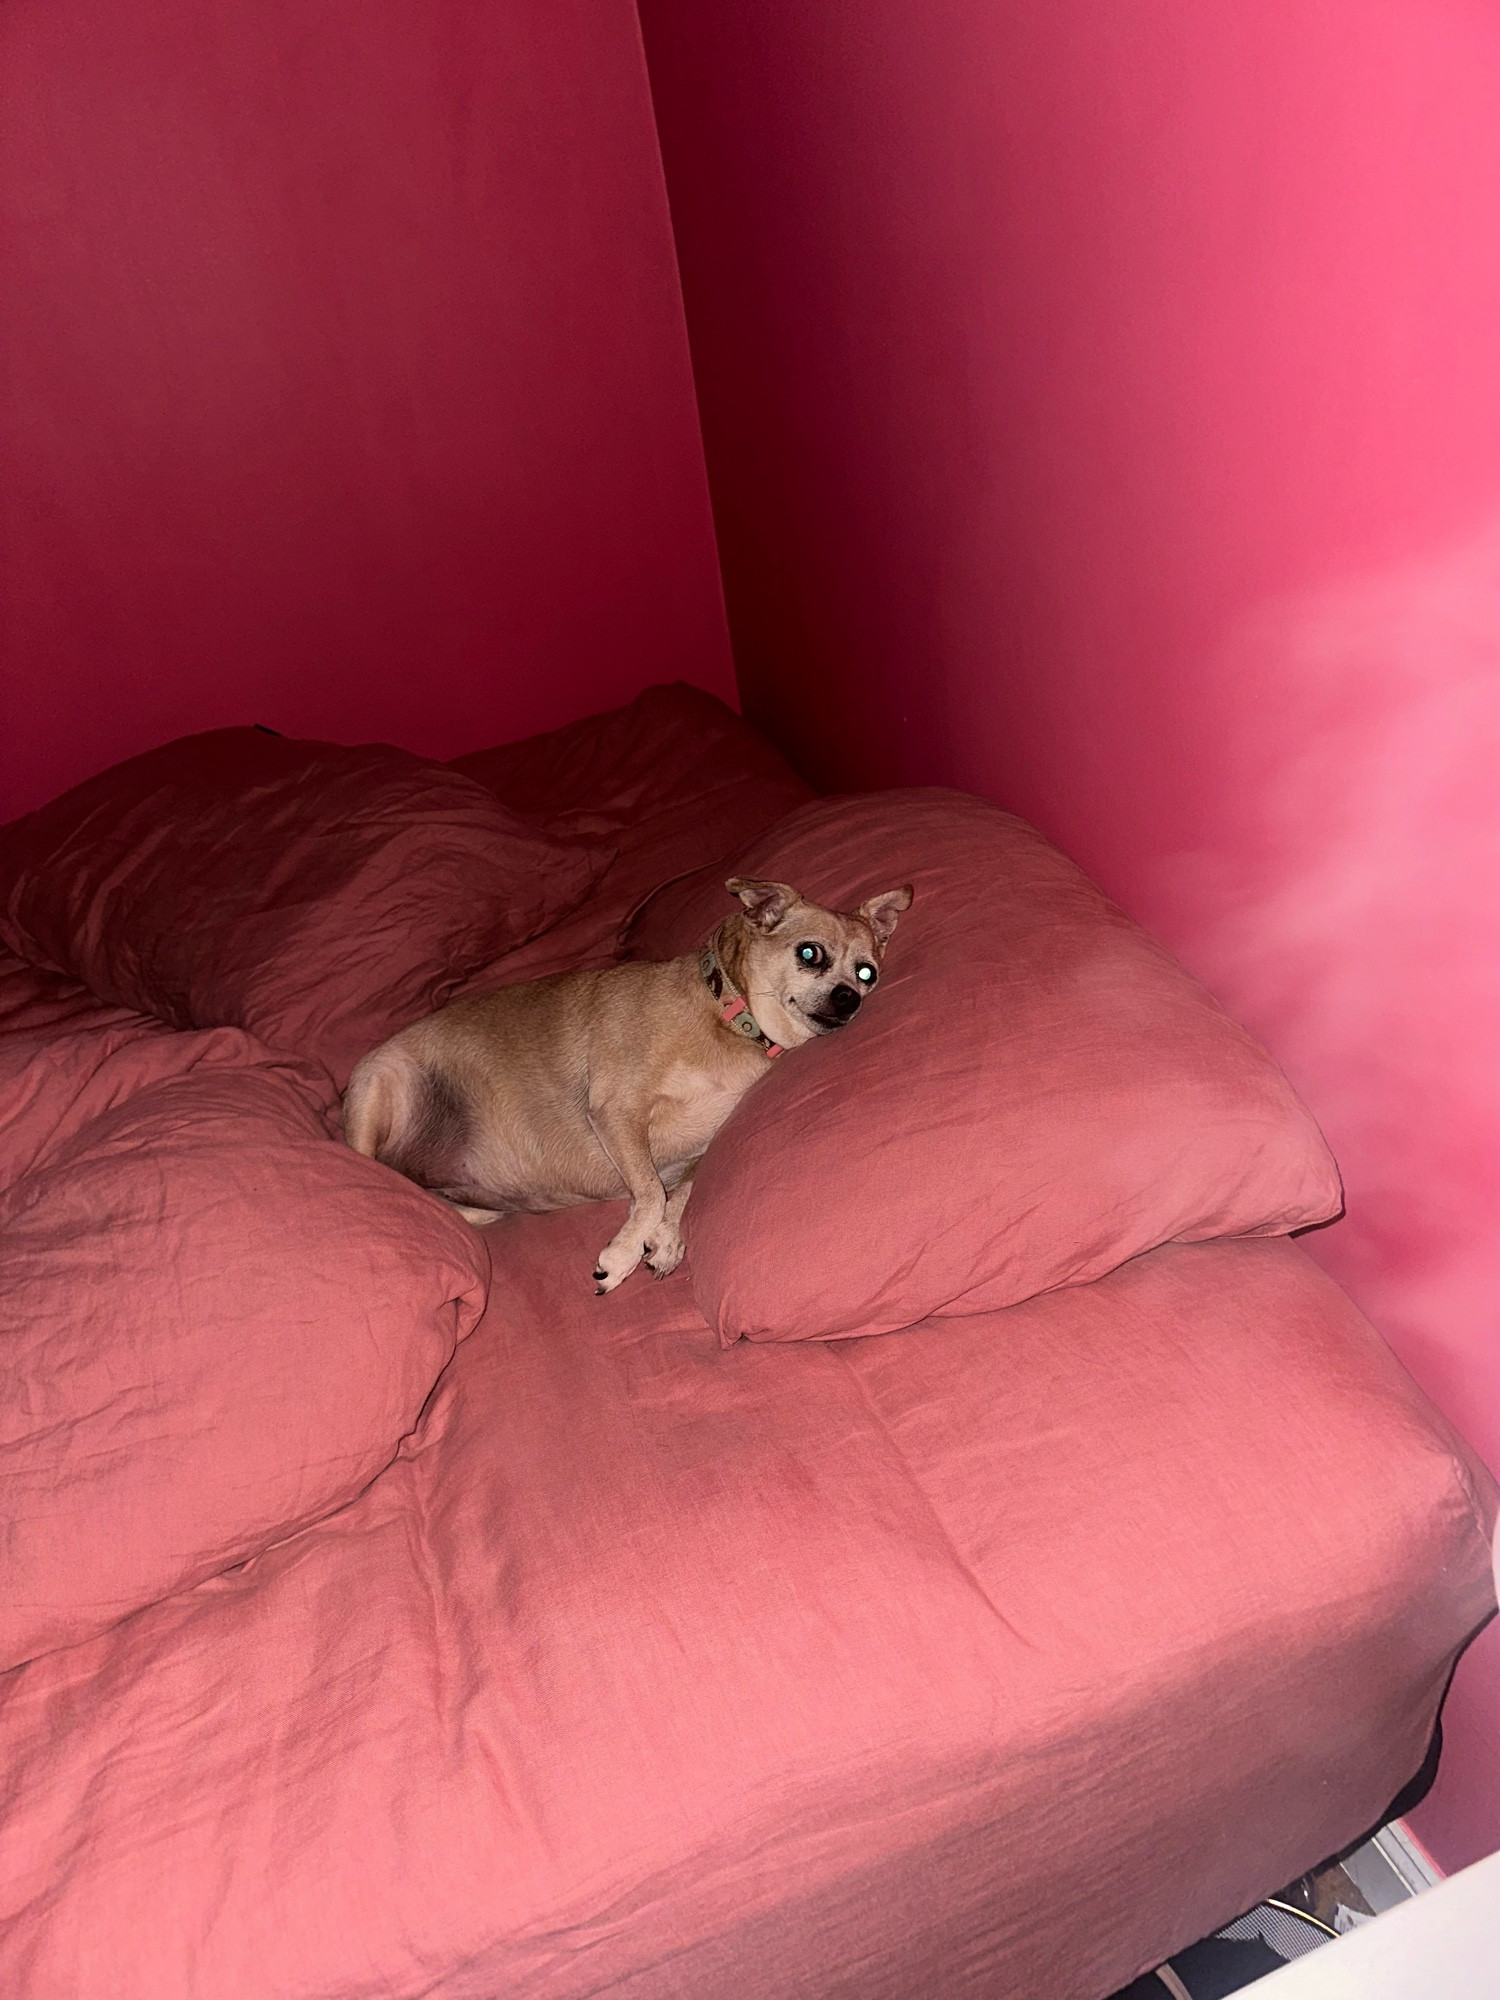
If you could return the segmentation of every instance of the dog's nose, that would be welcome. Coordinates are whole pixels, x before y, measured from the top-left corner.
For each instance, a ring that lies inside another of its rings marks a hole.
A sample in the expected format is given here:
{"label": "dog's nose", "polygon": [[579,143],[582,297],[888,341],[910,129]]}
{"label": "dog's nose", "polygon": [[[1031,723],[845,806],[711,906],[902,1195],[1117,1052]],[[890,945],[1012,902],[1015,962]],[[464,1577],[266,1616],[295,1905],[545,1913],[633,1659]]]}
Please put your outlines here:
{"label": "dog's nose", "polygon": [[842,1022],[847,1022],[857,1011],[861,1003],[861,995],[854,987],[841,983],[833,988],[827,998],[828,1009]]}

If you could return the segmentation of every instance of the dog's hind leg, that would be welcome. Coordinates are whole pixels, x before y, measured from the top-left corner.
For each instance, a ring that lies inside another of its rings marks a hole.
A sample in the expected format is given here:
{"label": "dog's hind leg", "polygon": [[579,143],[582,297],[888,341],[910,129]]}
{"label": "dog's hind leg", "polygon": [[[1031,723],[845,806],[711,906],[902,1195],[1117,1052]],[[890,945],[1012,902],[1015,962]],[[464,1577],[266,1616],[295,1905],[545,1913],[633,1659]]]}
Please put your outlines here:
{"label": "dog's hind leg", "polygon": [[466,1184],[439,1184],[430,1189],[454,1208],[462,1218],[476,1227],[484,1227],[501,1220],[515,1211],[497,1203],[499,1199],[482,1187]]}
{"label": "dog's hind leg", "polygon": [[382,1045],[357,1063],[343,1097],[344,1136],[353,1150],[390,1166],[422,1185],[429,1185],[453,1174],[452,1156],[462,1139],[465,1125],[464,1104],[445,1078],[432,1072],[398,1043]]}
{"label": "dog's hind leg", "polygon": [[409,1109],[408,1064],[385,1048],[379,1048],[362,1058],[353,1071],[343,1097],[343,1123],[345,1140],[357,1152],[372,1159],[382,1157],[389,1149]]}

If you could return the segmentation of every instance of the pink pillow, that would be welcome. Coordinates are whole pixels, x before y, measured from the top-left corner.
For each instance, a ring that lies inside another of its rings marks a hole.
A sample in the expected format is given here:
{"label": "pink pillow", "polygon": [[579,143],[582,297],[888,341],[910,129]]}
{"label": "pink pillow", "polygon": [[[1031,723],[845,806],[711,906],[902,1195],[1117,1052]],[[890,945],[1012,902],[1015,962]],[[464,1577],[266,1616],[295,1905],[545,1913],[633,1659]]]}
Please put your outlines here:
{"label": "pink pillow", "polygon": [[209,1068],[147,1089],[97,1119],[0,1198],[0,1670],[88,1637],[142,1606],[224,1570],[353,1499],[393,1457],[448,1359],[482,1312],[489,1269],[484,1239],[424,1194],[330,1139],[317,1109],[283,1073]]}
{"label": "pink pillow", "polygon": [[295,1083],[306,1099],[323,1113],[330,1130],[336,1130],[337,1095],[321,1067],[266,1048],[243,1030],[228,1028],[190,1032],[174,1031],[147,1017],[97,1007],[102,1025],[76,1025],[61,1033],[0,1033],[0,1191],[47,1164],[99,1118],[154,1086],[204,1071],[268,1069]]}
{"label": "pink pillow", "polygon": [[102,999],[150,1013],[177,1027],[243,1026],[270,1044],[322,1060],[341,1087],[358,1057],[392,1032],[441,1004],[469,972],[539,932],[580,902],[611,857],[608,850],[555,839],[521,820],[472,779],[384,745],[354,748],[288,741],[254,729],[229,729],[180,740],[109,770],[0,832],[0,940],[30,963],[78,978]]}
{"label": "pink pillow", "polygon": [[886,1332],[934,1315],[982,1312],[1097,1276],[1164,1241],[1288,1232],[1336,1216],[1342,1202],[1337,1171],[1317,1127],[1274,1062],[1171,957],[1031,827],[975,798],[934,789],[819,800],[789,815],[732,860],[661,891],[632,927],[631,956],[662,959],[693,949],[732,906],[722,880],[728,873],[788,881],[816,900],[847,910],[876,891],[912,883],[915,904],[899,921],[877,990],[851,1026],[787,1057],[743,1100],[702,1161],[685,1221],[695,1298],[723,1341],[819,1338]]}

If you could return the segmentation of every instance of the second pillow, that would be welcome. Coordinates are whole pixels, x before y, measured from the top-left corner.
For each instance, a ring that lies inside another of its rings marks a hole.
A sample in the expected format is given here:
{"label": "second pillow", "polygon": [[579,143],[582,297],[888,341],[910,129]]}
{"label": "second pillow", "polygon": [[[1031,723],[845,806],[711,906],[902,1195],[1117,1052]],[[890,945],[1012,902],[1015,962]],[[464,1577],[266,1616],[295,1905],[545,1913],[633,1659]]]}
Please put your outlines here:
{"label": "second pillow", "polygon": [[874,891],[910,882],[916,900],[898,924],[877,991],[852,1024],[781,1063],[742,1102],[712,1144],[698,1173],[684,1228],[697,1302],[724,1342],[838,1337],[896,1330],[933,1315],[989,1311],[1061,1285],[1087,1281],[1166,1241],[1287,1232],[1335,1217],[1342,1202],[1338,1172],[1316,1125],[1271,1057],[1158,945],[1033,828],[974,797],[943,791],[903,791],[815,801],[786,817],[732,860],[661,890],[636,921],[628,943],[633,957],[670,958],[698,946],[732,905],[722,883],[729,874],[784,880],[818,901],[847,910]]}

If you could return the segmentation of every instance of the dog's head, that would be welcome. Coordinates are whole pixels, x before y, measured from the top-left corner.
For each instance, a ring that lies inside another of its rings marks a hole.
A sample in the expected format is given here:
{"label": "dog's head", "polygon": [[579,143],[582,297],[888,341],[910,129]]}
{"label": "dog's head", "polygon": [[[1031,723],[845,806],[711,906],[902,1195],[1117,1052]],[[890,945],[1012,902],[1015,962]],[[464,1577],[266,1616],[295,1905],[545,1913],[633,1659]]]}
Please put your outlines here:
{"label": "dog's head", "polygon": [[744,906],[724,927],[721,950],[726,969],[747,998],[751,1011],[768,1036],[785,1047],[794,1047],[849,1023],[878,982],[881,962],[899,916],[913,901],[909,885],[873,896],[852,912],[836,912],[805,899],[795,888],[783,883],[734,877],[725,884]]}

